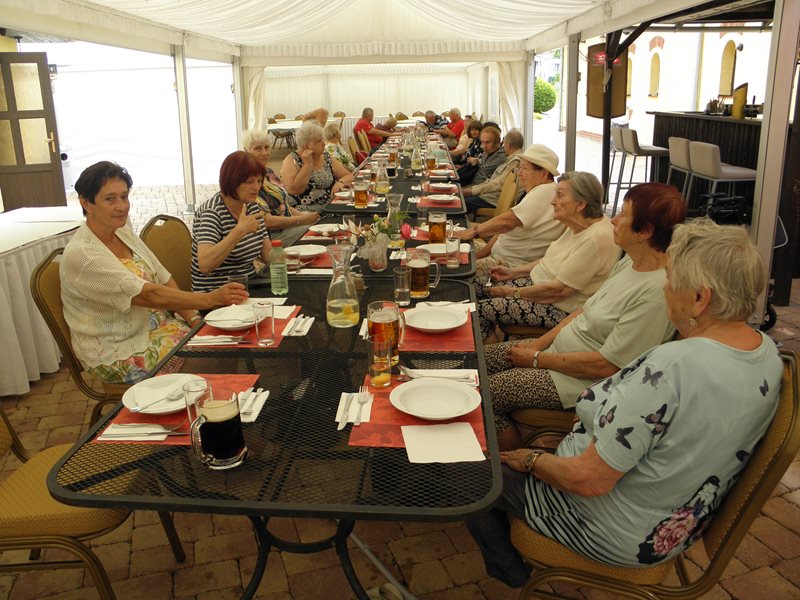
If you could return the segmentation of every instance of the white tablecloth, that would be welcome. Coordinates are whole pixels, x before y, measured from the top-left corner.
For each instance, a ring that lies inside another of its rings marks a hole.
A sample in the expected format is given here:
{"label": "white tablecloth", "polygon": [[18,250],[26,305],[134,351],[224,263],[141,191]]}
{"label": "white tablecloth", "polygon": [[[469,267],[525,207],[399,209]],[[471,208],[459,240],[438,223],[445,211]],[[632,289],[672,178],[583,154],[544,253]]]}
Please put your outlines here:
{"label": "white tablecloth", "polygon": [[30,293],[30,276],[35,267],[54,249],[65,246],[81,221],[37,222],[18,222],[19,215],[14,211],[0,215],[0,337],[3,349],[0,365],[0,396],[27,393],[30,389],[29,382],[38,380],[41,374],[58,371],[61,354]]}

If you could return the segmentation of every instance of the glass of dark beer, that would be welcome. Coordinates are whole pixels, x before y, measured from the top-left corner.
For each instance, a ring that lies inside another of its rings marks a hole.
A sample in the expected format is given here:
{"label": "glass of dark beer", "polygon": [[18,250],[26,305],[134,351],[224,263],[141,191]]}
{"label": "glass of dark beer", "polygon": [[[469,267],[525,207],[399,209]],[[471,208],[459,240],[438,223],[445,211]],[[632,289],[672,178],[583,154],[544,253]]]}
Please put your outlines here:
{"label": "glass of dark beer", "polygon": [[243,435],[238,400],[235,395],[228,399],[214,399],[210,384],[206,384],[205,389],[198,389],[196,385],[192,390],[188,391],[184,388],[189,415],[192,422],[190,431],[193,451],[197,459],[211,469],[220,470],[229,469],[240,465],[244,461],[247,451]]}

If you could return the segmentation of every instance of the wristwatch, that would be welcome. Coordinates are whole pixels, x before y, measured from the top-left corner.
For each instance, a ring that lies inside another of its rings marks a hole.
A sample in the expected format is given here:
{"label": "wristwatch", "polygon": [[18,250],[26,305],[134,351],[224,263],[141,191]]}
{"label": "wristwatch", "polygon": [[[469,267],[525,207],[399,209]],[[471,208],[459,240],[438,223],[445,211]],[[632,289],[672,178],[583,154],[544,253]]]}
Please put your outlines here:
{"label": "wristwatch", "polygon": [[521,290],[518,288],[516,288],[513,293],[512,296],[513,299],[518,300],[521,298]]}
{"label": "wristwatch", "polygon": [[535,474],[534,472],[535,464],[538,459],[545,452],[537,450],[532,451],[524,458],[523,463],[524,468],[531,474]]}
{"label": "wristwatch", "polygon": [[472,229],[472,238],[470,239],[474,240],[480,237],[478,230],[478,228],[477,226]]}
{"label": "wristwatch", "polygon": [[538,361],[538,357],[541,352],[542,351],[538,350],[534,353],[533,357],[533,361],[532,364],[533,368],[537,369],[539,368]]}

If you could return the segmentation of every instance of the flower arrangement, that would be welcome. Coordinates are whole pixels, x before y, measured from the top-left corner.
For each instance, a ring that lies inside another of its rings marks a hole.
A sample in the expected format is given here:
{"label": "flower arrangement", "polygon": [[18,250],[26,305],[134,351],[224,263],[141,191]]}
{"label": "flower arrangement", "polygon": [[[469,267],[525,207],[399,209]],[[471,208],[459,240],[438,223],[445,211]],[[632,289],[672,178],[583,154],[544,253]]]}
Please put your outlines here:
{"label": "flower arrangement", "polygon": [[382,271],[388,264],[386,252],[389,245],[391,237],[399,235],[403,240],[409,239],[411,235],[411,228],[409,224],[403,222],[407,215],[403,212],[395,212],[392,216],[383,217],[374,214],[372,223],[365,225],[356,225],[352,220],[348,220],[347,225],[352,234],[354,244],[359,236],[366,242],[356,250],[356,255],[361,258],[367,259],[371,268],[375,271]]}

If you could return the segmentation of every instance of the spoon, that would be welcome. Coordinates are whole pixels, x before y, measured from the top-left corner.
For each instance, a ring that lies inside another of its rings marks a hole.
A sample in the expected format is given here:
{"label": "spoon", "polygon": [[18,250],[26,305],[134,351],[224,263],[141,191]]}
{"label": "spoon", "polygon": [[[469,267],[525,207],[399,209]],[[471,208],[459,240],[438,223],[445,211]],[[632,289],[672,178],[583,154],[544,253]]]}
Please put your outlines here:
{"label": "spoon", "polygon": [[178,400],[183,397],[183,391],[181,387],[178,387],[169,392],[166,396],[148,403],[146,404],[138,404],[128,410],[131,412],[140,412],[162,402],[168,401],[170,402]]}

